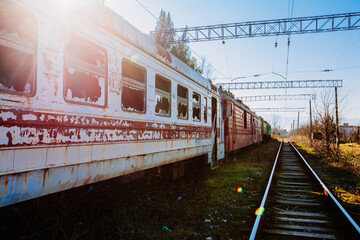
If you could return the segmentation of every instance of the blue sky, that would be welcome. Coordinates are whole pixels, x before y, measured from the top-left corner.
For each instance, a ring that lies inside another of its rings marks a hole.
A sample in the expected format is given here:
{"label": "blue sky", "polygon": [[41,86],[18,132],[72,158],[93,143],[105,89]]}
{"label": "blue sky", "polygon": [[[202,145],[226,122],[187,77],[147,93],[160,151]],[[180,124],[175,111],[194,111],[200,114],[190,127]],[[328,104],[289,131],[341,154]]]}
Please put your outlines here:
{"label": "blue sky", "polygon": [[[291,36],[288,76],[288,80],[297,80],[342,79],[344,88],[339,89],[339,98],[344,98],[341,122],[347,122],[354,125],[360,125],[360,30],[342,32],[295,35]],[[351,12],[360,12],[360,0],[271,0],[225,0],[221,1],[197,0],[167,1],[163,0],[139,0],[152,14],[158,17],[161,9],[169,12],[176,27],[195,26],[226,23],[283,18],[290,16],[292,2],[294,2],[293,17],[300,17]],[[218,72],[213,72],[216,78],[215,82],[226,82],[235,77],[274,72],[285,74],[287,49],[287,35],[278,37],[267,37],[227,40],[224,45],[220,41],[196,43],[190,43],[191,49],[201,56],[205,56],[208,61]],[[152,16],[135,0],[106,0],[104,3],[144,33],[149,33],[156,26],[156,19]],[[277,94],[285,94],[316,93],[319,99],[322,93],[332,94],[334,90],[314,89],[290,89],[286,90],[246,90],[233,92],[238,96]],[[308,101],[276,101],[271,102],[252,102],[246,103],[251,107],[306,107],[306,112],[300,113],[300,124],[306,124],[309,120]],[[258,113],[271,123],[276,114],[282,127],[289,129],[293,119],[297,119],[297,113]],[[265,75],[260,77],[243,79],[238,81],[261,81],[284,80],[276,75]],[[334,71],[326,73],[320,72],[325,69],[334,69]],[[277,38],[278,48],[274,47]],[[349,69],[341,68],[356,67]]]}

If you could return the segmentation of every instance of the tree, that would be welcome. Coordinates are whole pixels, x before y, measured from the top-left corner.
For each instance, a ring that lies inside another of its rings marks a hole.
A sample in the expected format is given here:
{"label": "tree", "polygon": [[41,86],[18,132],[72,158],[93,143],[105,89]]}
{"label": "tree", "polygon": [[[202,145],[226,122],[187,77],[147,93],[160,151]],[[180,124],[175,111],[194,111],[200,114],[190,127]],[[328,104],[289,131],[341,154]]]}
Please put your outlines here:
{"label": "tree", "polygon": [[211,65],[206,62],[208,62],[205,56],[201,59],[202,61],[200,67],[201,70],[202,68],[202,75],[207,79],[213,80],[214,76],[214,72],[212,67]]}
{"label": "tree", "polygon": [[280,125],[279,116],[275,115],[273,115],[272,124],[272,129],[271,127],[272,135],[280,135],[281,133]]}
{"label": "tree", "polygon": [[330,144],[334,142],[335,134],[336,134],[335,115],[334,101],[334,97],[332,94],[324,92],[321,96],[320,103],[315,106],[316,113],[317,113],[319,128],[320,131],[323,135],[327,152],[330,152]]}
{"label": "tree", "polygon": [[159,19],[156,25],[153,37],[155,41],[172,54],[178,58],[190,67],[199,73],[203,73],[203,68],[197,64],[197,62],[195,58],[191,56],[191,52],[190,52],[189,48],[185,42],[185,35],[182,36],[182,40],[178,40],[176,44],[171,44],[175,39],[174,24],[170,16],[170,12],[166,15],[165,11],[161,10],[160,14]]}
{"label": "tree", "polygon": [[171,46],[171,42],[173,42],[175,38],[174,28],[174,24],[171,18],[170,12],[166,15],[165,10],[161,9],[160,15],[155,28],[155,33],[153,36],[154,40],[164,48],[169,51]]}

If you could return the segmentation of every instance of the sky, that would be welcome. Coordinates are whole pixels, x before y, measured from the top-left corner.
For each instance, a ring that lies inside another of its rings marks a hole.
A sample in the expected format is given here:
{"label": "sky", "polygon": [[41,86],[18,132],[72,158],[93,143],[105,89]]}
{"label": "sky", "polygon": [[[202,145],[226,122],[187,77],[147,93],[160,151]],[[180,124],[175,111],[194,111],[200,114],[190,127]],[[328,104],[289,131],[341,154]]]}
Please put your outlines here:
{"label": "sky", "polygon": [[[302,17],[353,12],[360,12],[360,0],[251,0],[224,0],[220,1],[196,0],[171,1],[167,0],[105,0],[105,4],[141,31],[147,34],[154,29],[161,10],[169,12],[176,28],[242,22],[247,21],[277,19],[291,17]],[[338,32],[292,35],[289,49],[288,70],[288,80],[322,80],[339,79],[343,80],[343,87],[338,89],[338,95],[340,107],[340,123],[347,123],[360,126],[360,30]],[[223,45],[221,41],[202,42],[189,44],[194,57],[206,57],[207,62],[214,68],[213,78],[215,83],[226,82],[238,77],[275,72],[285,76],[288,49],[287,36],[248,38],[227,40]],[[334,94],[334,89],[333,89],[241,90],[233,91],[236,97],[281,94],[316,94],[317,99],[313,105],[319,108],[321,96]],[[287,101],[244,102],[252,108],[305,108],[305,112],[300,112],[300,125],[309,124],[309,101]],[[298,112],[280,113],[270,113],[256,112],[271,124],[276,120],[281,127],[289,130],[293,120],[297,121]],[[235,81],[282,81],[282,77],[272,74],[266,74],[259,77],[251,77],[240,79]],[[332,72],[321,72],[325,69],[332,69]],[[277,41],[278,46],[274,48]]]}

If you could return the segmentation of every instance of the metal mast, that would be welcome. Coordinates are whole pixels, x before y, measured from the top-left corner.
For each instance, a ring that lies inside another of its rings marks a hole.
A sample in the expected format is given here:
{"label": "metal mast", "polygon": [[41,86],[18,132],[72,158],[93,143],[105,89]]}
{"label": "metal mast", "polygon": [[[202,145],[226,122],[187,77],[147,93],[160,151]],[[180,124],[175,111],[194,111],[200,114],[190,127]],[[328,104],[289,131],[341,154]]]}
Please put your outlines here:
{"label": "metal mast", "polygon": [[182,39],[174,41],[195,42],[221,40],[240,38],[287,35],[312,33],[329,32],[352,30],[356,30],[360,29],[360,12],[354,12],[352,13],[348,13],[328,15],[313,16],[309,17],[290,18],[258,21],[251,21],[234,23],[203,26],[180,28],[175,29],[171,32],[179,33],[182,37]]}

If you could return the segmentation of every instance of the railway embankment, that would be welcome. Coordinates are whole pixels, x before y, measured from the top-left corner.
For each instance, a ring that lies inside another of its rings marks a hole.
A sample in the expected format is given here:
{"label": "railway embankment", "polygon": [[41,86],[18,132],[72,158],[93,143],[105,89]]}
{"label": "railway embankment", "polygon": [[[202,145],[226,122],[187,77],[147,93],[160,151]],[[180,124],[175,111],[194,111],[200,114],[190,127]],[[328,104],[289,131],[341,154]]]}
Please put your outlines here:
{"label": "railway embankment", "polygon": [[340,202],[359,225],[360,223],[360,168],[355,167],[360,165],[360,148],[356,143],[351,146],[347,144],[340,144],[340,150],[341,152],[340,161],[333,159],[324,159],[320,158],[307,142],[300,138],[291,138],[296,144],[299,150],[308,161],[308,162],[314,170],[325,183],[327,186],[335,195]]}
{"label": "railway embankment", "polygon": [[279,143],[276,140],[249,147],[233,153],[222,163],[220,167],[212,171],[204,171],[186,175],[184,178],[174,181],[168,181],[157,178],[151,180],[143,179],[139,181],[123,184],[119,180],[115,179],[62,192],[0,209],[1,236],[9,236],[9,239],[232,239],[248,239],[255,217],[255,211],[261,200]]}

